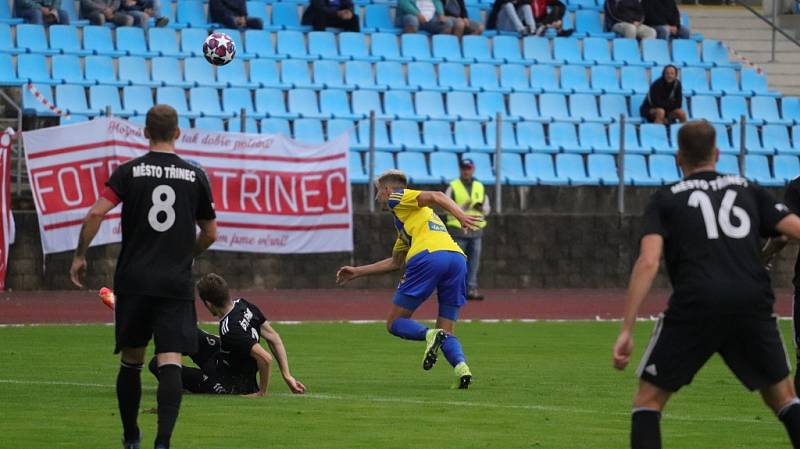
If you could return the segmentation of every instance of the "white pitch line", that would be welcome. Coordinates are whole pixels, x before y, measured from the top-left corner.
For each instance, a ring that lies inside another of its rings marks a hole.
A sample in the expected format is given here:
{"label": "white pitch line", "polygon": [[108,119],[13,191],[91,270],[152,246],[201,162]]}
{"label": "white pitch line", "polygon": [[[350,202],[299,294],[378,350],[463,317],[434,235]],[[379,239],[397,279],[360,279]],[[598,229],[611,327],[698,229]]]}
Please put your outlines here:
{"label": "white pitch line", "polygon": [[[275,396],[296,399],[376,403],[403,404],[411,405],[463,407],[520,410],[539,412],[552,412],[574,414],[609,415],[626,417],[631,415],[629,411],[604,411],[562,406],[531,404],[502,404],[466,401],[441,401],[407,398],[316,393],[309,393],[302,395],[286,393],[269,393],[270,396]],[[752,424],[774,424],[772,420],[750,419],[724,416],[710,417],[697,417],[682,415],[663,414],[667,418],[674,421],[697,422],[714,422]],[[105,384],[57,381],[34,381],[14,379],[0,379],[0,384],[67,386],[90,388],[114,389],[115,385]],[[153,388],[143,388],[143,390],[156,390]]]}

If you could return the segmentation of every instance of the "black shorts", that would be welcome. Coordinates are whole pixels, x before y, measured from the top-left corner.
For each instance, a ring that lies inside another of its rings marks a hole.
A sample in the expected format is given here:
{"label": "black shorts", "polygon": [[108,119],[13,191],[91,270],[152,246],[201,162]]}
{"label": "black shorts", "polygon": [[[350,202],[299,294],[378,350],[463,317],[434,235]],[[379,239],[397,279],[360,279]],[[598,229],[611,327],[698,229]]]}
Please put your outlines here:
{"label": "black shorts", "polygon": [[175,352],[186,354],[191,354],[197,352],[197,321],[194,301],[135,295],[121,295],[117,296],[115,311],[115,330],[116,342],[115,353],[119,353],[122,348],[134,348],[147,346],[151,337],[155,339],[155,353]]}
{"label": "black shorts", "polygon": [[694,376],[714,353],[719,353],[727,365],[744,386],[751,390],[756,390],[779,382],[789,375],[789,368],[787,354],[780,334],[775,316],[720,316],[688,321],[674,319],[667,315],[661,317],[654,328],[653,335],[640,364],[637,374],[640,378],[665,390],[673,392],[678,391],[682,386],[690,384]]}

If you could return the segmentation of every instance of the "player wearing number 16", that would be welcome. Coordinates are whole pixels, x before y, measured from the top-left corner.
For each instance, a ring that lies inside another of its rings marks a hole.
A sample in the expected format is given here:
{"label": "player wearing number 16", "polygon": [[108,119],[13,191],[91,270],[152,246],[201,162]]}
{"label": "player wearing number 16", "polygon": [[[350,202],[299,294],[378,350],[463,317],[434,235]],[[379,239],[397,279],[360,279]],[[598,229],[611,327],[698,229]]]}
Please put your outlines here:
{"label": "player wearing number 16", "polygon": [[192,260],[210,246],[216,238],[215,213],[208,179],[203,170],[175,154],[175,141],[180,135],[176,111],[168,105],[156,105],[147,112],[145,134],[149,141],[149,153],[121,165],[112,173],[100,198],[89,211],[84,221],[70,271],[71,280],[79,287],[87,265],[85,255],[106,214],[118,204],[122,204],[121,219],[122,243],[114,279],[114,288],[117,298],[115,310],[116,353],[121,352],[121,365],[117,379],[117,397],[124,431],[123,448],[140,448],[140,434],[137,422],[141,390],[140,374],[149,340],[153,335],[160,379],[157,393],[158,411],[158,427],[154,448],[169,448],[170,439],[179,411],[182,391],[181,368],[181,353],[195,353],[197,349],[194,291],[191,275]]}
{"label": "player wearing number 16", "polygon": [[774,201],[767,192],[740,176],[720,174],[714,169],[719,156],[714,127],[703,121],[687,123],[679,130],[677,161],[685,175],[685,179],[661,189],[653,195],[644,215],[640,254],[631,274],[621,331],[613,348],[613,363],[618,370],[626,367],[633,351],[632,333],[638,309],[651,287],[663,251],[673,291],[667,309],[656,325],[650,343],[642,356],[637,375],[641,381],[633,402],[631,445],[633,449],[661,449],[660,424],[661,413],[671,395],[690,383],[697,372],[714,353],[718,353],[742,384],[750,390],[758,390],[766,403],[784,424],[794,448],[800,448],[800,404],[790,377],[786,353],[773,310],[775,299],[769,276],[760,259],[761,238],[782,234],[800,240],[800,219],[781,204]]}

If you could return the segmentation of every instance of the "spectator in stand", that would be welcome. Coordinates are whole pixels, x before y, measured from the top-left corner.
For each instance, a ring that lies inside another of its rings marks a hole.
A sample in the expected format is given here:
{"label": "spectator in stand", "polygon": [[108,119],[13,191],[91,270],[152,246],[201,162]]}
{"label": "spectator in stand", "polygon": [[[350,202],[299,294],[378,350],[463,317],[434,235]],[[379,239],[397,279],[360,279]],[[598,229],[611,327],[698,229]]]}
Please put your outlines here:
{"label": "spectator in stand", "polygon": [[535,33],[536,29],[536,25],[530,0],[495,0],[485,26],[489,29],[495,29],[498,31],[515,32],[524,37]]}
{"label": "spectator in stand", "polygon": [[150,17],[155,17],[155,25],[158,27],[165,27],[169,22],[169,18],[160,15],[160,5],[159,0],[123,0],[121,7],[122,10],[134,16],[136,24],[140,26],[146,30],[148,26]]}
{"label": "spectator in stand", "polygon": [[563,30],[563,18],[566,12],[566,8],[565,4],[558,0],[531,0],[534,18],[539,27],[536,30],[536,35],[540,36],[544,35],[548,28],[553,28],[559,37],[567,37],[572,35],[575,30]]}
{"label": "spectator in stand", "polygon": [[398,25],[403,28],[403,32],[408,33],[415,33],[420,30],[425,31],[431,34],[451,34],[454,27],[454,19],[444,15],[444,8],[441,0],[399,0],[396,11],[396,21]]}
{"label": "spectator in stand", "polygon": [[360,32],[359,16],[355,14],[352,0],[312,0],[309,6],[305,11],[302,18],[302,24],[312,26],[315,31],[323,31],[328,27],[340,28],[346,31],[356,32]]}
{"label": "spectator in stand", "polygon": [[121,9],[122,4],[121,0],[81,0],[80,5],[80,13],[82,17],[90,21],[91,25],[104,25],[108,20],[119,26],[132,26],[136,23],[136,18],[128,12]]}
{"label": "spectator in stand", "polygon": [[260,18],[247,16],[246,0],[209,0],[209,13],[211,21],[219,23],[227,28],[240,29],[263,29],[263,22]]}
{"label": "spectator in stand", "polygon": [[48,26],[54,24],[62,24],[67,25],[70,23],[70,19],[66,11],[60,8],[61,0],[15,0],[14,7],[15,16],[23,19],[28,23]]}
{"label": "spectator in stand", "polygon": [[479,35],[483,32],[484,28],[482,23],[469,19],[467,9],[463,0],[446,0],[444,6],[445,15],[452,18],[453,22],[453,28],[452,33],[458,37],[465,35]]}
{"label": "spectator in stand", "polygon": [[645,24],[655,29],[657,34],[657,39],[671,39],[673,38],[686,39],[690,38],[691,33],[688,27],[681,25],[680,21],[681,17],[677,6],[675,0],[642,0],[642,4],[645,14]]}
{"label": "spectator in stand", "polygon": [[606,29],[611,31],[624,38],[648,39],[652,39],[656,37],[656,31],[652,28],[644,24],[645,14],[640,0],[606,0],[604,7],[605,11]]}
{"label": "spectator in stand", "polygon": [[686,113],[681,108],[683,99],[681,82],[677,79],[678,73],[677,68],[673,65],[668,65],[663,69],[662,76],[653,83],[650,88],[648,94],[642,104],[640,112],[642,117],[648,122],[667,125],[676,122],[684,123],[687,119]]}

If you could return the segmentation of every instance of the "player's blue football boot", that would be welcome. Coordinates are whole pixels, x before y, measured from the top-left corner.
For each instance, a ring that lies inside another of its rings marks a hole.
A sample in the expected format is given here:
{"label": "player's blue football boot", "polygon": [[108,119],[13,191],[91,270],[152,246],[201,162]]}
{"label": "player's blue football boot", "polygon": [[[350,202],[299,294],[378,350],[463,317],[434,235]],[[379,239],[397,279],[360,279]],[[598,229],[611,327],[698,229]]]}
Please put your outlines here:
{"label": "player's blue football boot", "polygon": [[426,346],[423,358],[423,370],[430,370],[437,361],[438,351],[448,335],[441,329],[431,329],[426,332]]}

